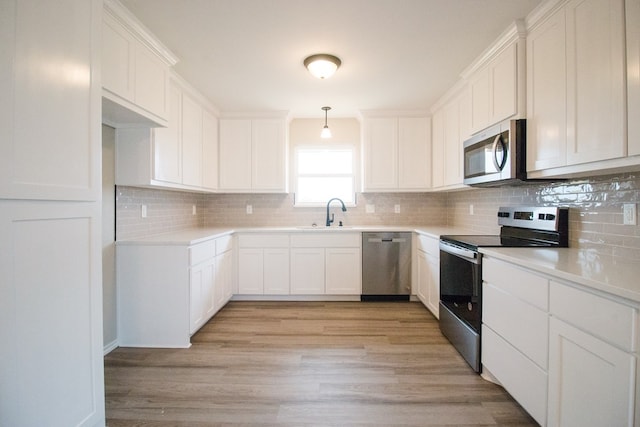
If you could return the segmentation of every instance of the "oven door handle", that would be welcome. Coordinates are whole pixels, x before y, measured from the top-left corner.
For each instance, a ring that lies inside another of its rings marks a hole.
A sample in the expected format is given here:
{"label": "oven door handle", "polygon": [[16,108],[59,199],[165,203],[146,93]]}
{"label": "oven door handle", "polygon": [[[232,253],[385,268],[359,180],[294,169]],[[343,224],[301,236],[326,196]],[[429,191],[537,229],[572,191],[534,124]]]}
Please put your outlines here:
{"label": "oven door handle", "polygon": [[468,249],[462,248],[455,246],[442,242],[440,242],[440,250],[455,255],[465,258],[477,263],[477,252]]}

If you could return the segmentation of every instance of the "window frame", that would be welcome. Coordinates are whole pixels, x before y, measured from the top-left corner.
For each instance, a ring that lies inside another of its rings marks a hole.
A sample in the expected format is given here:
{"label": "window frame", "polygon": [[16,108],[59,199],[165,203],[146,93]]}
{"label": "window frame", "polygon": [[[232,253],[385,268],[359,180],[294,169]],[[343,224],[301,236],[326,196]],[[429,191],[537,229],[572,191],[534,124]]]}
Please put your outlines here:
{"label": "window frame", "polygon": [[[294,207],[302,208],[315,207],[325,207],[328,200],[321,202],[299,202],[297,197],[299,193],[298,188],[300,174],[299,171],[299,162],[298,155],[300,151],[315,150],[322,150],[327,151],[336,150],[350,150],[352,157],[351,174],[328,174],[323,176],[330,177],[350,177],[352,181],[353,200],[344,204],[349,207],[357,207],[357,190],[358,180],[357,157],[358,153],[356,144],[344,143],[334,143],[322,144],[312,143],[306,144],[302,143],[295,146],[293,154],[293,177]],[[324,175],[310,174],[302,176],[322,176]]]}

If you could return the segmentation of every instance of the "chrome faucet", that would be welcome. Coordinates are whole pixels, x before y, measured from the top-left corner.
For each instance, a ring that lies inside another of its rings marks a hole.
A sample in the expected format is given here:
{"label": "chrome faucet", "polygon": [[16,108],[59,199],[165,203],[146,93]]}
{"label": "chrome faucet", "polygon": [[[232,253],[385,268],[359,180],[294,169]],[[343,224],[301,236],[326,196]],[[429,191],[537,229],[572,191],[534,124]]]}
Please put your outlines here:
{"label": "chrome faucet", "polygon": [[341,199],[337,198],[333,198],[328,201],[326,211],[326,226],[329,227],[334,221],[334,214],[331,214],[331,218],[329,215],[329,211],[330,205],[332,201],[336,200],[340,202],[342,206],[341,208],[343,212],[347,211],[346,207],[344,203]]}

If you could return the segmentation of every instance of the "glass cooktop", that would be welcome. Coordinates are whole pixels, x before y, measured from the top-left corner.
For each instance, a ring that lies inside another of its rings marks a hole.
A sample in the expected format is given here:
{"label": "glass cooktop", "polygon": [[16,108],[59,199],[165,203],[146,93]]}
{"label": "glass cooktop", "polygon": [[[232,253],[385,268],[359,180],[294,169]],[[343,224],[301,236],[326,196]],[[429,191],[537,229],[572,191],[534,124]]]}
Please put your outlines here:
{"label": "glass cooktop", "polygon": [[441,240],[451,242],[472,249],[476,249],[479,247],[525,247],[550,246],[549,245],[539,241],[496,235],[446,235],[441,236]]}

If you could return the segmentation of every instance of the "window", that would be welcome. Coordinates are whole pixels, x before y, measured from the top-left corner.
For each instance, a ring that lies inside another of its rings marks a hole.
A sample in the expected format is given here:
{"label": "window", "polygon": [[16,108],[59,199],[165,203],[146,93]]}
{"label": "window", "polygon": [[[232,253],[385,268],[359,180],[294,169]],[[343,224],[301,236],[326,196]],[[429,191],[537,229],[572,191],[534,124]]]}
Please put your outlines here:
{"label": "window", "polygon": [[320,206],[325,204],[332,198],[337,197],[341,199],[347,204],[355,205],[355,185],[354,146],[324,146],[320,147],[300,146],[295,151],[295,206]]}

